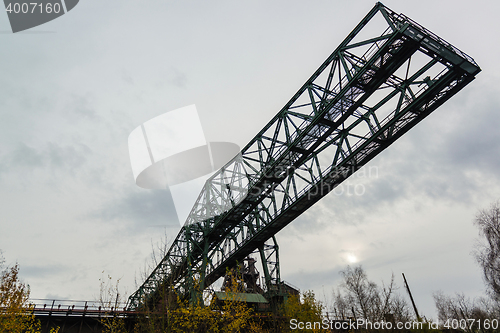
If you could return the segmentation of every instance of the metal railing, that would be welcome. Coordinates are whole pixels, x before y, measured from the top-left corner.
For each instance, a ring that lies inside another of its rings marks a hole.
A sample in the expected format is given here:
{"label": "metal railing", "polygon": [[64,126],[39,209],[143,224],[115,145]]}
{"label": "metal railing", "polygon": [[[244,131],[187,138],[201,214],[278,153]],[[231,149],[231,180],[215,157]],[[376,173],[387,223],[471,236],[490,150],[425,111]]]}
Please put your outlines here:
{"label": "metal railing", "polygon": [[37,316],[77,316],[100,317],[106,317],[115,316],[124,317],[137,312],[126,310],[126,303],[116,302],[102,303],[98,301],[65,300],[45,299],[30,299],[30,306],[27,310]]}

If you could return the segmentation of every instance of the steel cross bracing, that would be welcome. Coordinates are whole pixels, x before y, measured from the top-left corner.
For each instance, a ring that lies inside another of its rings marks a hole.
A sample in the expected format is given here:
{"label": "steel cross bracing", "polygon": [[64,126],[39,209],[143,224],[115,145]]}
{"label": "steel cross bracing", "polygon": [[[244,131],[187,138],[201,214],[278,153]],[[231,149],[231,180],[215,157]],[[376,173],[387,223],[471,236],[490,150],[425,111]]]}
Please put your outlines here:
{"label": "steel cross bracing", "polygon": [[[397,14],[378,2],[374,7],[272,120],[238,154],[207,181],[183,227],[165,257],[144,283],[129,299],[129,308],[135,308],[158,297],[161,289],[169,288],[192,297],[225,274],[226,268],[235,265],[256,249],[262,248],[267,240],[328,193],[474,79],[480,68],[472,58],[402,14]],[[377,30],[370,26],[375,20],[381,28]]]}

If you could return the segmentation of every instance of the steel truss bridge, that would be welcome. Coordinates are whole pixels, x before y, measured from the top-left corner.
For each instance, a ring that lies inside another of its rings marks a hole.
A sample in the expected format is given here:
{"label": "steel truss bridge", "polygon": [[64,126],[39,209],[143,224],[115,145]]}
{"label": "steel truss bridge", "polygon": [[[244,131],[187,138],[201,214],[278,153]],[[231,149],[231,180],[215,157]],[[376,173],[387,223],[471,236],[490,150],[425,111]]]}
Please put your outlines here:
{"label": "steel truss bridge", "polygon": [[226,269],[234,266],[255,251],[260,254],[267,290],[278,289],[280,282],[277,246],[274,235],[380,153],[474,79],[481,69],[472,58],[403,14],[398,14],[378,2],[371,10],[275,116],[238,154],[207,181],[185,223],[163,259],[137,291],[129,297],[127,308],[133,310],[159,301],[166,291],[173,291],[194,301],[202,291],[226,273]]}
{"label": "steel truss bridge", "polygon": [[[103,332],[103,323],[106,319],[115,318],[121,318],[127,322],[132,322],[138,313],[135,311],[127,311],[125,304],[116,302],[92,301],[66,300],[38,299],[29,299],[30,306],[26,309],[26,314],[34,315],[37,320],[40,320],[42,332],[48,332],[52,329],[59,327],[59,332],[64,333],[92,333]],[[0,315],[4,309],[0,307]]]}

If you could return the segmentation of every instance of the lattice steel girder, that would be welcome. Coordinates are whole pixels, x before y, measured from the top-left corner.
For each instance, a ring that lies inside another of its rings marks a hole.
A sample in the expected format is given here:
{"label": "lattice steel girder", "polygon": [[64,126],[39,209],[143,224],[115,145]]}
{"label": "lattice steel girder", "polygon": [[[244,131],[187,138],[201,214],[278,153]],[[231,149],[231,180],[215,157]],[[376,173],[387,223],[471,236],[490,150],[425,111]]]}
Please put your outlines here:
{"label": "lattice steel girder", "polygon": [[[237,156],[223,167],[207,181],[186,222],[166,256],[140,288],[130,298],[129,307],[135,308],[147,299],[154,298],[160,286],[167,285],[183,293],[192,292],[195,280],[199,289],[208,286],[224,274],[226,268],[236,264],[350,176],[475,78],[481,70],[472,58],[402,14],[397,14],[378,2],[374,7],[282,109]],[[379,32],[367,26],[377,17],[384,23]],[[361,31],[369,37],[360,36]]]}
{"label": "lattice steel girder", "polygon": [[267,241],[270,241],[270,244],[265,243],[259,246],[258,249],[263,269],[263,272],[267,289],[268,292],[272,292],[274,289],[279,288],[281,280],[280,276],[279,255],[279,248],[275,237],[273,236]]}

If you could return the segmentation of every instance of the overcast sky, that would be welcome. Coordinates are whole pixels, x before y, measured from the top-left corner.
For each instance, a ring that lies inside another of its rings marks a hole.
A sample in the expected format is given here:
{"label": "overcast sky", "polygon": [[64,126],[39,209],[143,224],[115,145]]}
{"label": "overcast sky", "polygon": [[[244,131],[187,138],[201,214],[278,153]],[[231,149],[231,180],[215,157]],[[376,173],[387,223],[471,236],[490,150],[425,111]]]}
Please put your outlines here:
{"label": "overcast sky", "polygon": [[[82,0],[72,11],[53,21],[22,33],[12,34],[5,11],[0,14],[0,207],[0,247],[8,264],[20,263],[22,279],[30,284],[33,298],[92,300],[99,295],[99,279],[103,273],[119,280],[127,296],[135,290],[134,278],[143,270],[154,245],[166,235],[174,239],[179,225],[167,191],[145,190],[135,186],[128,154],[127,137],[134,128],[159,114],[196,103],[207,141],[228,141],[243,146],[270,120],[374,5],[375,1],[228,1],[112,1]],[[401,272],[405,273],[421,313],[435,318],[432,292],[441,290],[448,294],[463,292],[471,297],[484,293],[481,274],[470,253],[478,234],[472,222],[478,210],[500,198],[500,112],[500,77],[498,36],[500,3],[489,1],[388,1],[383,4],[397,12],[402,12],[473,57],[483,70],[475,81],[368,164],[376,172],[354,175],[349,181],[365,188],[364,195],[331,193],[278,234],[282,278],[304,290],[313,289],[321,298],[340,282],[339,272],[355,257],[375,283],[388,282],[392,273],[401,287]]]}

